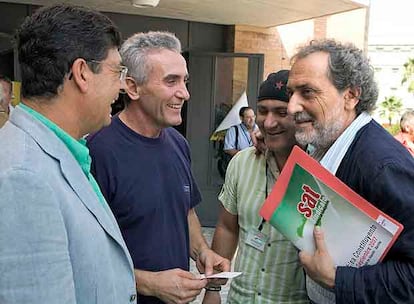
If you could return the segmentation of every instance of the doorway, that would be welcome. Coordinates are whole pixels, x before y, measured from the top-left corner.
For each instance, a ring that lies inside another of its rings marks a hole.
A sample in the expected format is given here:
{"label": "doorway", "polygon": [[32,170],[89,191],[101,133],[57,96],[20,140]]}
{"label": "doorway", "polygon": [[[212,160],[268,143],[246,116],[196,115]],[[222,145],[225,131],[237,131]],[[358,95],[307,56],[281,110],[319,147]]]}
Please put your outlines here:
{"label": "doorway", "polygon": [[192,169],[203,197],[202,203],[197,206],[197,213],[203,226],[215,227],[217,220],[220,203],[217,198],[224,181],[217,168],[217,142],[209,140],[212,134],[234,104],[244,92],[246,92],[249,106],[256,110],[256,100],[259,86],[263,79],[264,54],[224,53],[205,53],[189,52],[188,57],[190,79],[189,88],[191,96],[187,108],[186,136],[191,147],[192,155]]}

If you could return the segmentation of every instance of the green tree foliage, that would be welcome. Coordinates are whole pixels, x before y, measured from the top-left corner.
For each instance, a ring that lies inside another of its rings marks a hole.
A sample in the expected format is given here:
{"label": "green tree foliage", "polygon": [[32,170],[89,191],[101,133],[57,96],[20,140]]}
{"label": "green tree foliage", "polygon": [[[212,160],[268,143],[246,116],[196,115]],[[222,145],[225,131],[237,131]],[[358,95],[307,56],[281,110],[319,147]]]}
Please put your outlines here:
{"label": "green tree foliage", "polygon": [[398,124],[400,123],[396,124],[385,126],[384,127],[390,134],[394,136],[398,133],[400,132],[400,124]]}
{"label": "green tree foliage", "polygon": [[409,58],[407,62],[403,65],[404,67],[404,74],[401,83],[403,84],[407,82],[408,84],[408,92],[413,93],[414,91],[414,58]]}
{"label": "green tree foliage", "polygon": [[403,107],[403,105],[401,99],[394,96],[390,96],[392,97],[386,97],[384,101],[380,103],[380,110],[379,112],[380,116],[387,119],[390,126],[392,125],[393,118],[397,115],[399,115]]}

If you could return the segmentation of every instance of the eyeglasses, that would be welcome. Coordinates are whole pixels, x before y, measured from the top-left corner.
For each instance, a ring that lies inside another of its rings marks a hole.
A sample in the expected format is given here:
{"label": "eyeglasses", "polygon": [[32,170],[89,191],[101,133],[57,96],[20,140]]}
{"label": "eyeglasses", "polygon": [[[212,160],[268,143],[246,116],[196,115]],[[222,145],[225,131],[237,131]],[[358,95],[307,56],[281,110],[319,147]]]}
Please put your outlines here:
{"label": "eyeglasses", "polygon": [[[92,60],[84,60],[87,62],[97,64],[103,64],[109,66],[113,72],[119,73],[119,78],[122,84],[123,82],[124,84],[128,71],[128,67],[121,65],[115,67],[112,65],[108,63],[102,61]],[[68,77],[69,80],[71,80],[73,76],[72,71],[71,71]]]}
{"label": "eyeglasses", "polygon": [[122,83],[125,81],[128,71],[128,67],[121,65],[115,67],[112,65],[108,63],[102,61],[92,60],[85,60],[88,62],[98,64],[102,64],[106,65],[111,68],[112,71],[119,73],[120,77],[121,78],[119,78]]}

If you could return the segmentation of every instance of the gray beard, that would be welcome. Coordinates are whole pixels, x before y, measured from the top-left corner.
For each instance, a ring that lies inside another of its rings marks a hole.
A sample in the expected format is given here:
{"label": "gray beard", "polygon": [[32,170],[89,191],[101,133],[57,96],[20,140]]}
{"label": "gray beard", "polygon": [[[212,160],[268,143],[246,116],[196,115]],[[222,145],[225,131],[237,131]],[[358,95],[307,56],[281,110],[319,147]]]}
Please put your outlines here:
{"label": "gray beard", "polygon": [[342,121],[335,120],[330,126],[325,127],[317,123],[314,123],[314,129],[310,132],[305,132],[301,130],[297,130],[295,134],[295,138],[299,144],[305,146],[309,144],[313,145],[316,151],[324,151],[326,152],[329,148],[335,141],[340,135],[342,130],[343,125]]}

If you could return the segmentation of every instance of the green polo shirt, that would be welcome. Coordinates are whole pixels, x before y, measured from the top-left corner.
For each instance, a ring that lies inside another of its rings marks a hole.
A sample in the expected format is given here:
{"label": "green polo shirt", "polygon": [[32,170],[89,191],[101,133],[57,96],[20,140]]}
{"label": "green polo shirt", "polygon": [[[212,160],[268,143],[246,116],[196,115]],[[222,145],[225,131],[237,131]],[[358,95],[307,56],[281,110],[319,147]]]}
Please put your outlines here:
{"label": "green polo shirt", "polygon": [[89,154],[89,150],[86,145],[86,140],[84,139],[76,140],[63,130],[54,123],[38,112],[22,103],[21,102],[18,106],[37,119],[49,128],[66,146],[79,164],[83,172],[87,178],[97,196],[98,196],[100,202],[105,209],[107,208],[107,204],[105,199],[96,181],[93,176],[90,172],[91,164],[91,158]]}

